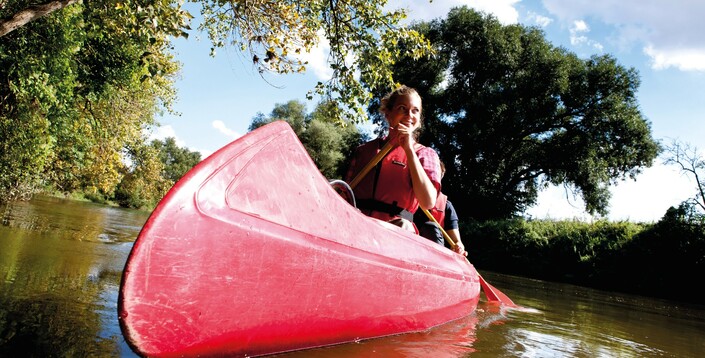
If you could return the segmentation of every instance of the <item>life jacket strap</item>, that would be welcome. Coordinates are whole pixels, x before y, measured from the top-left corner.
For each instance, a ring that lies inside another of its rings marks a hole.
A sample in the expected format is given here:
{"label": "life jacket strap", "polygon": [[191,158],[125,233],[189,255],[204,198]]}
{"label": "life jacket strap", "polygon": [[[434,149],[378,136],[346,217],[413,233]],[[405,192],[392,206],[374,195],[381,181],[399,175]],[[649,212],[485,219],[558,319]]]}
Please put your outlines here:
{"label": "life jacket strap", "polygon": [[413,213],[407,210],[396,205],[396,201],[392,204],[387,203],[383,202],[373,199],[357,199],[356,203],[358,208],[365,210],[369,210],[381,212],[386,213],[393,216],[398,216],[407,220],[413,222]]}

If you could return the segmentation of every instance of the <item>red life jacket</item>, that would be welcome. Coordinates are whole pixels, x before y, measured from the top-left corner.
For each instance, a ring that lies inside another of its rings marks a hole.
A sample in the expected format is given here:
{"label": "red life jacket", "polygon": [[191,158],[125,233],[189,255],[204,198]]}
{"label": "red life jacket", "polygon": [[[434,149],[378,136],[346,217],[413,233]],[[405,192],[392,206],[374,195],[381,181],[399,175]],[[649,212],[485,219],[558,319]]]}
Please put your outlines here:
{"label": "red life jacket", "polygon": [[[359,183],[354,189],[355,197],[362,212],[370,216],[386,221],[401,216],[373,209],[363,204],[372,202],[376,205],[386,205],[400,208],[411,213],[415,212],[419,205],[414,193],[405,153],[402,147],[397,146],[388,153]],[[357,149],[353,165],[348,172],[348,180],[355,176],[380,150],[384,143],[379,138],[362,145]],[[417,153],[425,147],[417,142],[414,149]]]}
{"label": "red life jacket", "polygon": [[438,197],[434,206],[434,207],[429,210],[429,212],[436,220],[441,227],[445,227],[444,223],[446,210],[447,197],[444,193],[439,193]]}

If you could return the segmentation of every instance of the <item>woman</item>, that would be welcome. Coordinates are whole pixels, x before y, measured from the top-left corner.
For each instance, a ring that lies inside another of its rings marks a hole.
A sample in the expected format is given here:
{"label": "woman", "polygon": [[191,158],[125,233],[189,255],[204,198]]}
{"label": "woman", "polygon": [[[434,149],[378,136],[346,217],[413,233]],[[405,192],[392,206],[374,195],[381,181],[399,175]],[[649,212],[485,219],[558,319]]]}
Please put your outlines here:
{"label": "woman", "polygon": [[389,134],[384,138],[378,138],[362,145],[356,149],[346,176],[346,181],[350,181],[382,148],[390,140],[396,145],[380,162],[376,167],[369,171],[354,189],[357,204],[361,211],[367,215],[396,225],[412,231],[416,231],[413,222],[413,214],[419,206],[428,210],[434,206],[440,187],[441,174],[439,157],[435,151],[416,142],[418,130],[422,127],[422,100],[417,91],[411,87],[401,86],[381,99],[380,111],[388,122]]}

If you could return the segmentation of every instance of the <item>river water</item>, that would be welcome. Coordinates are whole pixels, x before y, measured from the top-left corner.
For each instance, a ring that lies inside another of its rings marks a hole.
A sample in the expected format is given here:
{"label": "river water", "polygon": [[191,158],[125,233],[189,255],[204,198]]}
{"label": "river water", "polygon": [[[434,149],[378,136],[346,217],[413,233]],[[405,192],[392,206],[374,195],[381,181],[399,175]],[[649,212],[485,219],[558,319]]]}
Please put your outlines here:
{"label": "river water", "polygon": [[[0,206],[2,221],[0,228],[0,357],[136,357],[122,337],[117,318],[117,298],[122,269],[133,242],[148,215],[144,212],[47,197],[38,197],[30,201]],[[698,357],[705,356],[705,307],[627,295],[486,272],[482,272],[484,278],[526,309],[509,310],[481,301],[476,312],[469,316],[422,333],[408,334],[336,346],[277,355],[281,358],[306,357]],[[702,278],[693,278],[693,285],[702,282]]]}

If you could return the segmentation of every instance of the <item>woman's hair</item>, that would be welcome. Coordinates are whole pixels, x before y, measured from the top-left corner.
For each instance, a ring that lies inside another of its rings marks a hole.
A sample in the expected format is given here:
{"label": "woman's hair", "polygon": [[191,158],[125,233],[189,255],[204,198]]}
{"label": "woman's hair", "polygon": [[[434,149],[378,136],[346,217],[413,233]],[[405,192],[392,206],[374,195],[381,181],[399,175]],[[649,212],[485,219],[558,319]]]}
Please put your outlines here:
{"label": "woman's hair", "polygon": [[419,94],[415,88],[409,87],[405,85],[401,85],[401,86],[384,96],[380,101],[380,111],[384,116],[390,110],[392,109],[398,98],[402,96],[413,95],[417,95],[421,98]]}
{"label": "woman's hair", "polygon": [[[383,97],[380,101],[380,107],[379,111],[385,118],[388,111],[392,110],[398,98],[403,96],[414,95],[418,96],[421,100],[421,96],[415,88],[404,85],[402,85]],[[414,136],[417,140],[423,128],[424,117],[423,115],[423,111],[422,109],[419,118],[419,126],[414,132]]]}

